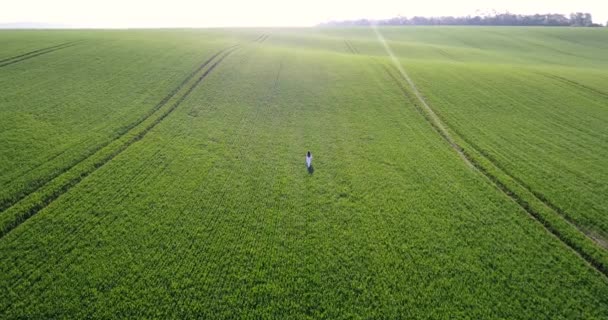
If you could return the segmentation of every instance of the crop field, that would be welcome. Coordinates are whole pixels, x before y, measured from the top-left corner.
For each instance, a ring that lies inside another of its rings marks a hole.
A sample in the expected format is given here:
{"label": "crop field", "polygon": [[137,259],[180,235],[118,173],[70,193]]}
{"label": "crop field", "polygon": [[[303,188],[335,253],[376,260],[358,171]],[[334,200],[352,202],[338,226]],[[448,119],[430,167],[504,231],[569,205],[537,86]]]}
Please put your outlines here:
{"label": "crop field", "polygon": [[[41,318],[405,318],[608,319],[608,28],[432,27],[68,31],[0,31],[0,319]],[[303,160],[308,149],[314,154],[313,168],[308,171]]]}

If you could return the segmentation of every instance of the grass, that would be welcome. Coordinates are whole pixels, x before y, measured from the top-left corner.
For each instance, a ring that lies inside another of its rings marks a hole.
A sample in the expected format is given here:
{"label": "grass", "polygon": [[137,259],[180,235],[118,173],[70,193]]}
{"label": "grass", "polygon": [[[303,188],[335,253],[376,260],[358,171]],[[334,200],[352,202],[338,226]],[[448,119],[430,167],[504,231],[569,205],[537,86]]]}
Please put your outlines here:
{"label": "grass", "polygon": [[[602,66],[604,32],[589,29],[499,28],[390,28],[380,29],[425,98],[480,170],[467,164],[430,124],[419,100],[398,76],[374,34],[366,29],[185,30],[165,31],[91,31],[76,33],[49,32],[49,40],[83,39],[81,44],[1,67],[4,83],[0,102],[2,149],[1,162],[5,199],[23,198],[6,205],[0,216],[3,227],[12,224],[0,242],[0,314],[3,318],[110,317],[186,318],[190,317],[363,318],[604,318],[608,316],[608,282],[600,267],[606,252],[588,233],[591,229],[599,239],[604,225],[605,143],[603,122],[606,116]],[[136,124],[205,60],[234,43],[241,44],[214,67],[205,66],[148,118]],[[530,42],[548,43],[574,55],[578,46],[594,49],[585,55],[599,66],[592,71],[585,60],[542,49]],[[36,40],[15,40],[12,33],[0,34],[12,47],[0,53],[15,56],[36,47]],[[531,205],[528,209],[487,178],[491,175]],[[303,156],[308,149],[314,153],[314,174],[306,172]],[[39,188],[21,188],[18,181],[39,181]],[[528,42],[504,41],[502,34],[512,33]],[[23,115],[40,118],[18,130]],[[42,140],[81,142],[70,147]],[[38,92],[37,97],[24,97],[24,88]],[[562,47],[563,38],[581,42]],[[66,157],[47,160],[63,149]],[[97,65],[90,62],[97,56],[104,57]],[[263,42],[253,42],[264,34],[269,35]],[[103,77],[89,76],[97,69]],[[33,32],[33,39],[47,37]]]}
{"label": "grass", "polygon": [[[215,51],[230,43],[230,39],[200,41],[171,50],[163,50],[170,41],[184,41],[168,35],[165,42],[144,36],[135,50],[128,44],[143,36],[136,34],[105,40],[103,34],[94,34],[96,39],[88,43],[84,41],[65,49],[70,53],[63,55],[58,51],[3,68],[3,77],[0,83],[3,87],[2,122],[3,155],[0,170],[0,183],[3,187],[0,193],[0,209],[4,210],[24,197],[121,136],[149,114],[163,97],[181,82],[192,69],[210,56]],[[101,46],[94,41],[106,44]]]}
{"label": "grass", "polygon": [[[544,196],[576,223],[586,228],[593,228],[604,236],[608,235],[608,222],[604,214],[608,209],[608,202],[603,196],[608,190],[605,182],[608,177],[608,172],[605,168],[608,146],[606,138],[608,132],[604,124],[608,119],[608,113],[605,107],[608,99],[595,92],[538,73],[534,70],[506,70],[502,69],[464,70],[458,68],[447,68],[442,74],[421,81],[421,86],[427,89],[429,97],[452,126],[470,139],[494,161],[532,190]],[[416,74],[430,74],[422,68]],[[456,92],[467,92],[457,96]],[[439,91],[432,88],[444,88]]]}

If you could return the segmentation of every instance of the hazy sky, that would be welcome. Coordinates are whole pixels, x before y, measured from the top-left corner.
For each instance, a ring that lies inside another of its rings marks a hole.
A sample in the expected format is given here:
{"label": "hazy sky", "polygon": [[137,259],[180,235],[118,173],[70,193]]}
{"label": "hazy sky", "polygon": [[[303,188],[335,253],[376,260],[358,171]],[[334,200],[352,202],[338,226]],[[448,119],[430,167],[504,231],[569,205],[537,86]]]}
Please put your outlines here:
{"label": "hazy sky", "polygon": [[0,23],[33,22],[60,24],[78,27],[99,27],[114,28],[137,27],[213,27],[236,26],[310,26],[324,21],[361,18],[387,18],[399,15],[410,17],[416,15],[430,16],[475,14],[477,10],[487,12],[493,9],[500,12],[508,11],[514,13],[567,13],[578,11],[593,13],[594,22],[605,24],[608,19],[608,0],[457,0],[453,1],[441,0],[305,0],[296,1],[286,0],[216,0],[212,1],[174,0],[157,1],[149,0],[3,0],[0,11]]}

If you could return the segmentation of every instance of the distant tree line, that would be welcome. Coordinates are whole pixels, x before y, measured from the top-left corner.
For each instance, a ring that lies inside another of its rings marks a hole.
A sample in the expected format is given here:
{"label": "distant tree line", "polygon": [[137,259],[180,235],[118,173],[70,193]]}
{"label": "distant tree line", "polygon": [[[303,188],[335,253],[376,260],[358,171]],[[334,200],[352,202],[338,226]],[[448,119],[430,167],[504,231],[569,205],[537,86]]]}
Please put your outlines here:
{"label": "distant tree line", "polygon": [[490,15],[458,17],[447,16],[437,17],[425,17],[417,16],[410,18],[400,16],[388,19],[376,20],[361,19],[357,20],[333,21],[321,24],[321,26],[364,26],[373,24],[382,25],[400,26],[409,25],[467,25],[490,26],[565,26],[588,27],[599,27],[602,25],[593,23],[591,13],[586,13],[578,12],[576,13],[571,13],[569,18],[562,14],[542,14],[526,15],[507,13],[494,14]]}

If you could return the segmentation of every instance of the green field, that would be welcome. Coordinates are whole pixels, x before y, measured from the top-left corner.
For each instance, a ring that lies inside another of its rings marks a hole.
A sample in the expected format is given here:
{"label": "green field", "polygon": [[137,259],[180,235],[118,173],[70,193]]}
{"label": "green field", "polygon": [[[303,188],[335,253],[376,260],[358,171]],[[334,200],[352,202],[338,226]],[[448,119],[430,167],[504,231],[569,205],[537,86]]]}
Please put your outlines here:
{"label": "green field", "polygon": [[[0,318],[337,318],[608,319],[608,28],[431,27],[344,28],[75,31],[0,31]],[[303,158],[308,149],[314,154],[313,170],[307,171]]]}

